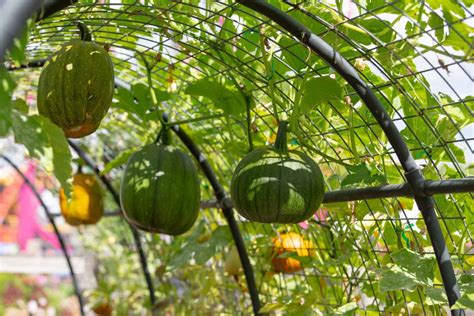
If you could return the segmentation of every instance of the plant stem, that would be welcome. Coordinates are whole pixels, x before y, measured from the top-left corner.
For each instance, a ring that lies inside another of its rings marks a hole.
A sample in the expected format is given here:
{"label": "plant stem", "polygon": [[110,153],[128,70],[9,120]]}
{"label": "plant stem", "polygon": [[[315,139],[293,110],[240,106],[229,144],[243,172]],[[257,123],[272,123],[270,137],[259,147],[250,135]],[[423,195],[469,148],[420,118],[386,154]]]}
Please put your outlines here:
{"label": "plant stem", "polygon": [[350,106],[350,111],[349,124],[350,122],[349,131],[350,142],[352,149],[352,153],[353,153],[356,164],[360,164],[360,158],[358,154],[355,139],[355,134],[353,124],[353,117],[354,117],[353,113],[354,111],[352,105],[348,105]]}
{"label": "plant stem", "polygon": [[[247,131],[247,135],[249,147],[249,151],[253,151],[253,143],[251,133],[251,113],[250,109],[251,103],[251,95],[248,95],[241,86],[240,86],[235,77],[231,72],[228,72],[227,75],[240,92],[245,102],[246,106],[246,117]],[[214,48],[214,49],[217,53],[219,60],[224,60],[224,59],[221,53],[218,48]]]}
{"label": "plant stem", "polygon": [[246,115],[247,131],[247,135],[249,147],[249,151],[252,151],[253,149],[253,143],[251,133],[251,116],[250,101],[250,97],[246,97]]}
{"label": "plant stem", "polygon": [[92,41],[92,35],[89,29],[86,24],[81,21],[75,21],[74,24],[79,28],[80,32],[80,36],[82,41]]}
{"label": "plant stem", "polygon": [[170,122],[165,122],[163,123],[168,126],[181,125],[196,122],[214,119],[215,118],[220,118],[226,116],[223,114],[212,114],[214,115],[209,115],[200,117],[183,120],[176,121]]}
{"label": "plant stem", "polygon": [[287,136],[288,122],[284,121],[280,121],[278,127],[278,129],[276,139],[274,146],[275,150],[280,153],[284,154],[287,153],[288,149],[287,144]]}
{"label": "plant stem", "polygon": [[302,136],[297,133],[294,134],[298,137],[298,142],[307,148],[311,151],[321,156],[327,160],[334,163],[347,167],[351,167],[353,165],[342,162],[338,159],[332,157],[326,154],[320,150],[310,145],[303,140]]}
{"label": "plant stem", "polygon": [[275,87],[275,79],[274,72],[272,68],[272,64],[273,52],[269,53],[267,53],[265,46],[265,37],[263,33],[264,32],[260,32],[260,44],[261,46],[264,65],[267,73],[269,91],[272,102],[273,113],[277,122],[281,121],[279,120],[278,110],[276,106]]}
{"label": "plant stem", "polygon": [[157,114],[157,115],[162,127],[166,127],[166,123],[164,121],[162,116],[162,112],[159,106],[155,91],[154,92],[152,78],[152,74],[151,72],[152,68],[149,64],[146,59],[143,55],[139,55],[142,59],[145,65],[146,70],[147,74],[147,78],[149,93],[151,98],[152,106]]}

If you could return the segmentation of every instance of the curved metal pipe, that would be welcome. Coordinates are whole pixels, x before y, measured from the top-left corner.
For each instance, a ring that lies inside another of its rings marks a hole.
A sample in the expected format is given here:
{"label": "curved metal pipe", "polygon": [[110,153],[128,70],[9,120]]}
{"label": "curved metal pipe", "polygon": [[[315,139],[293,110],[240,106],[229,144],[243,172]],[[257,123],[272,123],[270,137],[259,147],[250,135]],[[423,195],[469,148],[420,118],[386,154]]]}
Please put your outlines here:
{"label": "curved metal pipe", "polygon": [[23,173],[16,164],[11,161],[10,159],[3,155],[0,155],[0,157],[13,167],[32,191],[44,210],[47,216],[48,220],[52,226],[60,244],[60,246],[66,260],[71,276],[75,293],[78,299],[81,315],[84,315],[84,304],[72,263],[69,254],[68,254],[66,245],[58,229],[53,216],[37,191],[35,187]]}
{"label": "curved metal pipe", "polygon": [[10,47],[15,37],[24,29],[26,22],[40,7],[40,1],[2,1],[0,4],[0,62],[4,61],[3,59],[6,52]]}
{"label": "curved metal pipe", "polygon": [[36,1],[4,1],[0,2],[0,61],[2,61],[5,53],[11,45],[14,39],[24,28],[28,19],[36,13],[36,21],[42,20],[74,3],[78,0],[38,0]]}
{"label": "curved metal pipe", "polygon": [[[222,210],[227,221],[239,255],[245,275],[248,288],[251,299],[253,310],[255,315],[260,315],[259,311],[261,307],[252,266],[249,259],[242,236],[236,221],[233,215],[233,211],[232,204],[227,197],[223,187],[218,180],[212,168],[205,157],[190,137],[177,125],[172,125],[171,128],[196,159],[205,175],[209,181],[214,191],[217,200],[217,204]],[[163,112],[163,118],[166,123],[168,120],[168,116]]]}
{"label": "curved metal pipe", "polygon": [[[145,253],[143,249],[139,234],[136,228],[127,222],[131,230],[138,253],[140,262],[145,279],[148,289],[151,303],[152,307],[156,305],[156,299],[154,291],[153,281],[150,274]],[[101,171],[97,166],[77,144],[69,140],[68,141],[69,145],[88,166],[93,169],[94,172],[100,179],[112,196],[119,208],[121,209],[120,198],[118,193],[108,179],[103,175],[101,175]]]}
{"label": "curved metal pipe", "polygon": [[[423,190],[424,178],[401,135],[385,109],[369,86],[361,79],[352,65],[330,45],[292,17],[264,0],[237,0],[237,2],[269,18],[281,26],[323,59],[349,83],[364,102],[383,130],[394,150],[405,172],[405,177],[412,190],[417,205],[424,219],[442,277],[444,286],[450,306],[454,305],[459,298],[460,294],[449,253],[434,208],[434,201],[432,196],[425,194]],[[460,315],[461,310],[452,310],[452,315]]]}

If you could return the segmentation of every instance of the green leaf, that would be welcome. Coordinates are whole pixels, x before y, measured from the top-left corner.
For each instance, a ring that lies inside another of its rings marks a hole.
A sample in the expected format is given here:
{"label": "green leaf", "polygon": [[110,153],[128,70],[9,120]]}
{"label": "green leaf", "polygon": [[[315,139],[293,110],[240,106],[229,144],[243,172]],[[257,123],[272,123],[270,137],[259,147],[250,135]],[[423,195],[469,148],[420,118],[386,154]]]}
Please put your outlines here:
{"label": "green leaf", "polygon": [[367,165],[367,164],[366,165],[365,163],[354,166],[347,167],[348,170],[350,174],[345,177],[341,182],[341,186],[346,186],[357,183],[364,182],[364,180],[370,178],[371,173]]}
{"label": "green leaf", "polygon": [[417,283],[413,276],[405,271],[404,271],[398,266],[394,265],[390,270],[383,270],[381,273],[381,279],[379,284],[379,288],[382,292],[386,291],[399,290],[407,290],[412,291],[416,287]]}
{"label": "green leaf", "polygon": [[50,145],[53,152],[54,175],[60,183],[65,192],[65,195],[69,198],[72,191],[72,169],[71,162],[72,158],[68,143],[63,131],[63,130],[44,117],[38,116],[42,123],[44,133],[48,136]]}
{"label": "green leaf", "polygon": [[72,179],[71,155],[67,141],[62,130],[57,126],[44,117],[39,115],[27,116],[14,111],[13,118],[13,129],[16,142],[25,145],[31,157],[39,159],[43,167],[50,172],[52,171],[65,191],[66,196],[69,197],[72,189]]}
{"label": "green leaf", "polygon": [[472,293],[464,293],[459,299],[452,307],[452,309],[461,309],[474,310],[474,292],[470,292]]}
{"label": "green leaf", "polygon": [[280,303],[281,302],[277,302],[273,303],[266,303],[265,305],[260,308],[259,313],[267,313],[271,312],[282,311],[286,310],[286,304]]}
{"label": "green leaf", "polygon": [[124,88],[118,87],[116,91],[115,98],[116,98],[114,104],[113,102],[114,107],[124,110],[127,112],[134,113],[134,107],[135,107],[134,103],[134,99],[132,93],[128,90]]}
{"label": "green leaf", "polygon": [[100,174],[103,175],[107,174],[112,170],[124,164],[128,161],[128,159],[137,149],[138,148],[134,147],[123,151],[116,157],[111,161],[106,164],[104,168],[101,172]]}
{"label": "green leaf", "polygon": [[460,298],[453,307],[454,309],[459,308],[474,310],[474,275],[464,274],[459,278],[459,284],[461,292],[461,296]]}
{"label": "green leaf", "polygon": [[341,100],[343,92],[342,88],[338,82],[334,79],[333,79],[328,76],[323,77],[317,77],[306,80],[303,84],[301,88],[301,100],[299,106],[299,115],[304,115],[308,113],[316,106],[320,105],[321,103],[336,100]]}
{"label": "green leaf", "polygon": [[171,94],[165,91],[161,91],[161,90],[155,88],[154,90],[155,92],[156,97],[158,102],[163,102],[169,100],[171,98]]}
{"label": "green leaf", "polygon": [[131,86],[131,90],[130,91],[134,97],[135,97],[139,104],[144,104],[148,105],[148,108],[145,108],[145,112],[151,105],[149,94],[149,87],[142,83],[138,83]]}
{"label": "green leaf", "polygon": [[415,275],[417,280],[421,284],[428,285],[432,285],[432,280],[434,276],[434,271],[435,261],[433,257],[424,257],[419,254],[412,251],[406,248],[404,248],[399,251],[392,253],[391,256],[394,260],[397,265]]}
{"label": "green leaf", "polygon": [[353,166],[348,166],[347,169],[349,171],[349,175],[348,175],[342,180],[341,185],[342,187],[347,186],[354,184],[364,183],[366,184],[379,183],[383,183],[387,181],[384,176],[378,172],[377,168],[372,168],[365,163],[357,165]]}
{"label": "green leaf", "polygon": [[28,114],[29,108],[25,101],[26,100],[21,99],[17,99],[12,101],[12,108],[24,114]]}
{"label": "green leaf", "polygon": [[11,112],[11,97],[14,89],[16,85],[9,73],[3,64],[0,64],[0,137],[5,136],[8,132],[12,125]]}
{"label": "green leaf", "polygon": [[8,99],[8,101],[2,102],[0,104],[0,137],[3,137],[7,135],[12,125],[12,118],[11,120],[12,112],[11,103]]}
{"label": "green leaf", "polygon": [[350,302],[337,308],[333,313],[335,315],[355,315],[355,312],[358,307],[356,302]]}
{"label": "green leaf", "polygon": [[282,37],[278,44],[282,49],[282,55],[289,66],[298,72],[304,68],[308,67],[306,60],[312,52],[299,43],[287,37]]}
{"label": "green leaf", "polygon": [[391,256],[396,263],[390,267],[383,270],[381,274],[380,287],[380,291],[402,290],[401,289],[412,291],[416,285],[428,286],[432,286],[433,282],[435,261],[434,258],[428,257],[422,257],[417,253],[405,248],[397,252],[392,253]]}
{"label": "green leaf", "polygon": [[223,110],[226,115],[237,115],[246,112],[246,104],[242,94],[238,91],[231,90],[222,84],[208,79],[207,78],[196,81],[188,86],[185,90],[185,93],[194,96],[200,96],[208,98],[212,101],[215,107]]}
{"label": "green leaf", "polygon": [[444,289],[440,288],[437,288],[431,287],[426,289],[426,298],[427,296],[426,303],[428,305],[444,305],[448,304],[448,302]]}
{"label": "green leaf", "polygon": [[189,264],[189,262],[192,258],[193,254],[193,249],[190,247],[185,247],[181,249],[176,253],[175,253],[171,259],[168,264],[168,268],[178,268]]}
{"label": "green leaf", "polygon": [[436,13],[435,12],[431,12],[428,20],[428,24],[431,28],[435,29],[435,35],[438,41],[441,42],[443,41],[445,36],[444,29],[444,22],[442,18]]}

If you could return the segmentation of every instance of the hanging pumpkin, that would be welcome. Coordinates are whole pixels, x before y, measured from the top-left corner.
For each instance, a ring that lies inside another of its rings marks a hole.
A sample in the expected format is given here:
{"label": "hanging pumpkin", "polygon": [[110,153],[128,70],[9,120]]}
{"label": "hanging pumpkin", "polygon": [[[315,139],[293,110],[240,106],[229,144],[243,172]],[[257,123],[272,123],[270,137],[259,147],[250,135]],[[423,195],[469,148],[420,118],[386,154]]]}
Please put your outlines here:
{"label": "hanging pumpkin", "polygon": [[102,302],[96,304],[92,309],[95,315],[105,316],[109,316],[112,315],[112,311],[113,311],[112,307],[108,301],[106,300]]}
{"label": "hanging pumpkin", "polygon": [[62,188],[60,192],[60,203],[61,213],[67,223],[73,226],[77,226],[87,224],[95,224],[100,220],[103,214],[103,195],[102,190],[94,175],[79,173],[73,176],[73,188],[71,200],[69,204]]}
{"label": "hanging pumpkin", "polygon": [[280,122],[275,145],[255,150],[251,152],[240,161],[234,173],[231,185],[231,194],[234,205],[238,213],[249,220],[264,223],[299,223],[311,217],[316,211],[322,202],[324,191],[324,182],[322,174],[318,166],[309,156],[302,152],[288,150],[286,138],[287,122]]}
{"label": "hanging pumpkin", "polygon": [[304,239],[300,234],[293,232],[282,234],[272,239],[273,245],[273,250],[272,263],[273,267],[276,272],[292,273],[298,271],[302,269],[302,265],[300,261],[294,258],[288,257],[282,258],[278,256],[288,252],[295,252],[298,256],[303,257],[314,256],[315,254],[313,245],[311,241]]}
{"label": "hanging pumpkin", "polygon": [[138,228],[146,231],[174,235],[182,234],[192,227],[197,218],[200,204],[200,186],[196,168],[192,160],[182,151],[168,144],[149,144],[133,154],[129,159],[122,179],[120,195],[122,210],[126,219],[132,224]]}
{"label": "hanging pumpkin", "polygon": [[91,41],[91,36],[85,25],[81,23],[80,27],[82,40],[73,40],[65,44],[48,59],[43,68],[38,83],[38,110],[40,114],[48,118],[62,129],[67,137],[74,138],[79,138],[93,133],[99,126],[111,105],[114,89],[114,72],[112,60],[106,50],[101,46]]}
{"label": "hanging pumpkin", "polygon": [[229,275],[233,276],[237,276],[241,274],[243,270],[239,254],[237,248],[234,246],[232,246],[230,251],[225,261],[224,266],[225,272]]}

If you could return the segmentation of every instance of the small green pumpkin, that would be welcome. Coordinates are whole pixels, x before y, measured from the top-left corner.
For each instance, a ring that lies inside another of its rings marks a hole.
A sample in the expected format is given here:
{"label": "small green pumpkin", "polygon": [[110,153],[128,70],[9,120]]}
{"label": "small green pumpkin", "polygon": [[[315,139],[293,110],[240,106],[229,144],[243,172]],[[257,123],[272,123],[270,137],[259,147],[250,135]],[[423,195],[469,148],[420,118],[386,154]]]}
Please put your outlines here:
{"label": "small green pumpkin", "polygon": [[99,126],[111,105],[114,89],[114,73],[112,60],[104,48],[90,40],[90,34],[82,23],[81,26],[81,33],[83,40],[73,40],[65,44],[48,59],[44,66],[39,79],[38,88],[38,110],[40,114],[48,118],[62,129],[67,137],[74,138],[82,137],[93,133]]}
{"label": "small green pumpkin", "polygon": [[275,145],[255,150],[251,152],[240,161],[234,173],[231,185],[231,194],[234,205],[238,213],[249,220],[264,223],[298,223],[311,217],[317,210],[322,202],[324,191],[324,181],[321,171],[318,166],[308,155],[298,151],[288,151],[286,142],[287,122],[281,122],[279,126]]}
{"label": "small green pumpkin", "polygon": [[197,219],[200,203],[200,186],[196,168],[192,160],[187,155],[177,148],[167,145],[149,144],[133,154],[129,159],[121,182],[120,197],[122,210],[126,219],[133,225],[142,230],[173,235],[179,235],[190,229]]}

